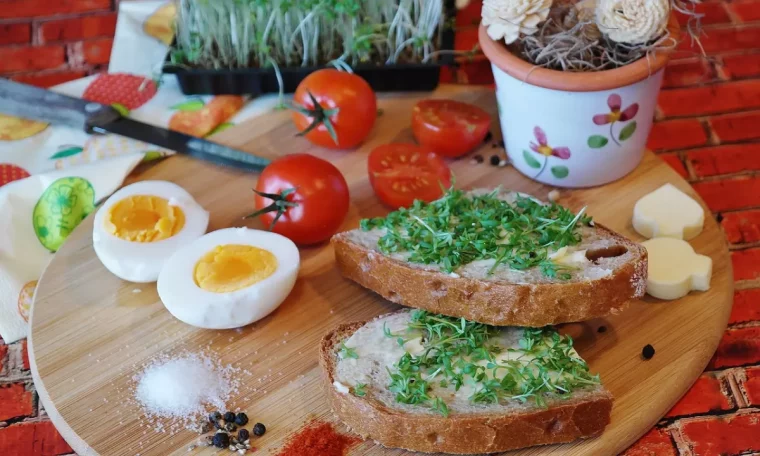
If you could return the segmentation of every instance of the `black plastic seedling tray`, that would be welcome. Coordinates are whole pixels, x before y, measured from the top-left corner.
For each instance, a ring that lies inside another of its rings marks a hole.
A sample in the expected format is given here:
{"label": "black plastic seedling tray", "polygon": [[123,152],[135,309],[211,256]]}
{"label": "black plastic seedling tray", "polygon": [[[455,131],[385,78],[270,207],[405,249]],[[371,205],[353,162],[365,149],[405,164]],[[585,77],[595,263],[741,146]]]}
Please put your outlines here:
{"label": "black plastic seedling tray", "polygon": [[[187,95],[258,95],[279,92],[280,88],[275,71],[270,68],[218,69],[195,69],[172,65],[167,56],[162,73],[176,75],[181,91]],[[451,53],[441,53],[435,62],[414,64],[370,65],[358,65],[353,67],[353,71],[365,79],[376,92],[433,91],[439,84],[441,66],[454,62]],[[311,73],[323,67],[288,67],[280,69],[285,94],[294,92],[301,81]],[[441,51],[452,51],[454,47],[454,29],[448,25],[450,21],[446,20],[441,36]],[[456,13],[453,0],[446,0],[446,16],[451,19]]]}

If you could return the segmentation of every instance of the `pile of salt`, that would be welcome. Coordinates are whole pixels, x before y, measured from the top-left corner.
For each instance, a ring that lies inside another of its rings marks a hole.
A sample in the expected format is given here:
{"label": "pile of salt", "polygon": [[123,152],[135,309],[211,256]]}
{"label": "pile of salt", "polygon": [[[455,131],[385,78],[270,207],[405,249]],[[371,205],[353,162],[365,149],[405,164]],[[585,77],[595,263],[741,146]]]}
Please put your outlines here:
{"label": "pile of salt", "polygon": [[156,360],[137,376],[136,398],[148,416],[163,418],[174,418],[188,425],[205,414],[208,408],[222,410],[226,409],[225,404],[235,390],[238,382],[231,378],[233,368],[221,366],[205,355],[190,353],[173,358],[164,357]]}

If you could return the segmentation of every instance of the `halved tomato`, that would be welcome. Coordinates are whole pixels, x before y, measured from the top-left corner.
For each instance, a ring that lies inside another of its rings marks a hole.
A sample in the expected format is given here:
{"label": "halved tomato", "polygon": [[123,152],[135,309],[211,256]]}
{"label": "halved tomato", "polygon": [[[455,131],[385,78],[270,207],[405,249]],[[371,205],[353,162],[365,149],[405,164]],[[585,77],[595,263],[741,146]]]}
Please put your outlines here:
{"label": "halved tomato", "polygon": [[369,180],[376,194],[383,203],[395,209],[402,207],[410,207],[416,198],[428,202],[438,199],[443,195],[443,190],[451,186],[451,171],[445,162],[436,154],[419,146],[412,144],[393,143],[379,146],[370,153],[368,162]]}
{"label": "halved tomato", "polygon": [[412,131],[419,144],[445,157],[458,157],[474,149],[482,143],[487,135],[491,124],[491,118],[489,114],[477,106],[452,100],[438,99],[431,99],[418,102],[413,109],[412,122]]}

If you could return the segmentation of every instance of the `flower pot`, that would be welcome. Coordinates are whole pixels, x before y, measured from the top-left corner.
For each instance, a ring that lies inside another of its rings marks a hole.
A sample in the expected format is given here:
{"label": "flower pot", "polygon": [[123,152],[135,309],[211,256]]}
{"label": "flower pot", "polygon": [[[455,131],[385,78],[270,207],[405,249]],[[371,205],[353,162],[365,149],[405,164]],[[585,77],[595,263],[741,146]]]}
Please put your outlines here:
{"label": "flower pot", "polygon": [[[495,83],[500,122],[507,154],[516,169],[530,178],[554,186],[575,188],[601,185],[618,179],[633,171],[642,159],[652,124],[665,66],[669,58],[669,51],[662,51],[617,69],[595,72],[565,72],[536,67],[511,53],[504,43],[492,40],[482,25],[478,34],[481,48],[491,62]],[[676,19],[672,16],[668,27],[674,39],[678,39],[680,30]]]}

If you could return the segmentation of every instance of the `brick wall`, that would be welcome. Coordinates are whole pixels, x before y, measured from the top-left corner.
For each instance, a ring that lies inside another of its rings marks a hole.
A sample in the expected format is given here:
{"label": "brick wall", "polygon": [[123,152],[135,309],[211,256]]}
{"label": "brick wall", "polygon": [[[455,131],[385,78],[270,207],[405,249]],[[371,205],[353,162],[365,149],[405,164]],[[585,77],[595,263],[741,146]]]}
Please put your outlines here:
{"label": "brick wall", "polygon": [[[760,453],[760,0],[707,0],[698,8],[704,13],[706,58],[694,53],[685,42],[668,69],[649,146],[695,187],[720,223],[730,245],[737,291],[728,328],[712,361],[693,387],[656,427],[626,452],[626,456],[693,454],[706,456]],[[99,70],[107,63],[115,21],[114,6],[112,0],[0,0],[0,73],[41,85],[51,85]],[[45,416],[32,385],[24,341],[5,346],[0,339],[0,456],[54,455],[70,452]],[[444,73],[444,80],[474,83],[493,83],[488,62],[477,56]],[[479,5],[473,0],[471,7],[461,12],[458,19],[457,49],[469,50],[475,44]]]}
{"label": "brick wall", "polygon": [[699,8],[705,15],[706,33],[702,41],[708,57],[697,56],[686,41],[668,68],[649,146],[691,183],[710,208],[722,227],[731,250],[736,291],[729,327],[706,371],[686,395],[651,432],[628,450],[626,456],[690,454],[699,455],[730,455],[760,452],[760,0],[707,0]]}
{"label": "brick wall", "polygon": [[25,340],[6,346],[0,338],[0,456],[51,456],[64,454],[72,451],[53,426],[41,406],[31,378],[27,348]]}
{"label": "brick wall", "polygon": [[116,0],[1,0],[0,5],[0,76],[45,87],[80,78],[105,69],[109,60],[116,22]]}

